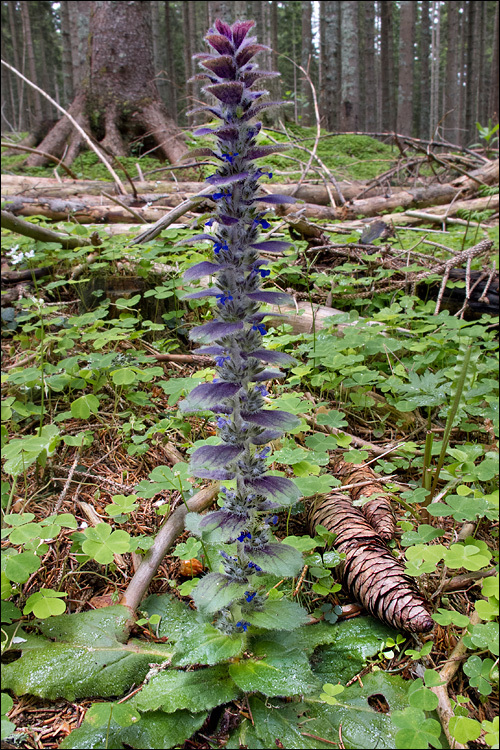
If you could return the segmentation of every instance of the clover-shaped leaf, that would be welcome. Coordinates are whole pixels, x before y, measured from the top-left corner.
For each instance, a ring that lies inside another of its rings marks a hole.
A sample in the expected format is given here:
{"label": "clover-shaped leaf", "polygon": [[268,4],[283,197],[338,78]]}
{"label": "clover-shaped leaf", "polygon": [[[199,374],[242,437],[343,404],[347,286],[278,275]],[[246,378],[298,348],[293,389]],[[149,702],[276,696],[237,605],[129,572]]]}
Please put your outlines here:
{"label": "clover-shaped leaf", "polygon": [[462,614],[453,610],[447,610],[443,608],[438,608],[438,611],[432,615],[433,620],[442,626],[447,626],[451,624],[457,625],[459,627],[467,627],[470,621],[468,616]]}
{"label": "clover-shaped leaf", "polygon": [[335,696],[341,694],[346,688],[340,684],[334,685],[330,683],[325,683],[323,686],[323,691],[320,695],[320,699],[324,701],[330,705],[338,704],[338,700]]}
{"label": "clover-shaped leaf", "polygon": [[477,655],[472,655],[463,666],[463,671],[468,675],[470,684],[474,687],[476,687],[481,694],[485,696],[490,695],[492,691],[492,687],[490,683],[490,672],[495,663],[492,659],[488,658],[483,660]]}
{"label": "clover-shaped leaf", "polygon": [[32,613],[38,618],[45,619],[49,617],[64,614],[67,605],[60,599],[68,595],[64,592],[58,592],[51,589],[42,588],[41,590],[33,594],[29,597],[23,610],[24,615]]}
{"label": "clover-shaped leaf", "polygon": [[444,562],[450,569],[464,568],[472,571],[481,569],[489,564],[492,555],[487,552],[485,553],[477,543],[469,544],[460,542],[451,545],[444,555]]}
{"label": "clover-shaped leaf", "polygon": [[133,495],[116,495],[112,496],[113,503],[110,504],[104,509],[109,516],[114,517],[124,514],[128,514],[137,509],[138,505],[135,501],[137,500],[137,495],[131,494]]}
{"label": "clover-shaped leaf", "polygon": [[487,649],[497,657],[499,654],[499,637],[497,624],[492,622],[475,624],[469,628],[470,635],[464,637],[464,643],[469,648]]}
{"label": "clover-shaped leaf", "polygon": [[101,564],[110,564],[113,560],[114,554],[121,554],[129,551],[130,545],[130,537],[128,533],[120,530],[112,531],[109,525],[102,523],[94,527],[87,528],[84,533],[86,538],[82,545],[83,552],[88,555]]}
{"label": "clover-shaped leaf", "polygon": [[423,710],[414,706],[410,706],[403,711],[394,711],[392,714],[392,722],[401,729],[396,733],[396,747],[400,750],[413,750],[417,747],[426,747],[430,745],[435,748],[442,748],[439,738],[441,733],[441,726],[439,722],[433,719],[427,718]]}

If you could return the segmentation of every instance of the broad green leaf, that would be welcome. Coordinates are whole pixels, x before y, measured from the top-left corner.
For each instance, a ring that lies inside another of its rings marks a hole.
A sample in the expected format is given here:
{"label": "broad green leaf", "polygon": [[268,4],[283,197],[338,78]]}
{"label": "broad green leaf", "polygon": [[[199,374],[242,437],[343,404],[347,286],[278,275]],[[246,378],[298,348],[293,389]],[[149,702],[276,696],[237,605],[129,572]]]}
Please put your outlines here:
{"label": "broad green leaf", "polygon": [[88,419],[91,413],[96,414],[99,408],[99,401],[97,397],[92,394],[88,394],[80,397],[71,403],[70,407],[73,418],[80,419]]}
{"label": "broad green leaf", "polygon": [[303,565],[303,560],[301,552],[291,546],[281,543],[269,543],[261,550],[252,551],[250,556],[251,560],[262,568],[265,572],[279,576],[292,577],[298,575]]}
{"label": "broad green leaf", "polygon": [[237,583],[232,581],[225,575],[218,573],[210,573],[203,577],[192,594],[195,605],[200,612],[207,613],[214,613],[226,607],[234,600],[242,597],[246,589],[246,585]]}
{"label": "broad green leaf", "polygon": [[178,640],[174,650],[173,663],[177,666],[187,666],[194,663],[212,665],[240,656],[244,652],[248,638],[245,633],[237,633],[230,636],[225,634],[210,624],[205,624],[190,632]]}
{"label": "broad green leaf", "polygon": [[172,655],[172,648],[162,644],[143,643],[138,641],[122,642],[127,637],[130,613],[124,606],[113,606],[79,614],[55,616],[39,624],[45,636],[54,640],[46,640],[46,645],[24,651],[21,643],[22,656],[17,660],[4,666],[2,672],[2,686],[18,695],[29,693],[43,698],[54,699],[63,697],[69,700],[93,696],[107,697],[120,696],[133,684],[139,684],[148,672],[152,663],[162,663]]}
{"label": "broad green leaf", "polygon": [[302,536],[288,536],[284,539],[282,543],[293,547],[301,552],[308,552],[316,548],[317,542],[307,535]]}
{"label": "broad green leaf", "polygon": [[137,722],[130,726],[123,727],[115,721],[97,726],[92,723],[92,716],[89,721],[85,720],[81,726],[64,739],[60,746],[61,750],[89,750],[87,748],[113,750],[122,750],[124,745],[140,750],[146,748],[150,750],[160,750],[180,746],[202,726],[207,716],[206,712],[193,714],[183,710],[171,714],[167,714],[161,711],[146,713]]}
{"label": "broad green leaf", "polygon": [[229,673],[236,684],[246,692],[260,691],[269,697],[278,695],[289,696],[309,693],[320,688],[320,686],[311,671],[307,656],[296,650],[289,650],[272,641],[259,640],[252,649],[255,658],[250,658],[242,660],[229,666]]}
{"label": "broad green leaf", "polygon": [[167,670],[152,678],[138,695],[136,701],[138,708],[142,711],[154,711],[160,708],[167,713],[171,713],[179,709],[186,709],[196,713],[202,710],[208,710],[218,705],[230,702],[238,697],[240,691],[229,676],[227,664],[225,664],[189,672],[173,670]]}
{"label": "broad green leaf", "polygon": [[140,610],[145,613],[150,617],[158,614],[161,618],[158,629],[158,635],[161,637],[168,637],[169,642],[175,642],[183,638],[193,631],[199,632],[202,628],[204,623],[199,613],[189,608],[184,602],[180,601],[174,597],[166,594],[162,595],[152,595],[142,602]]}
{"label": "broad green leaf", "polygon": [[22,552],[8,558],[5,564],[5,573],[9,580],[19,583],[25,583],[32,573],[36,572],[41,567],[41,561],[36,555],[31,552]]}
{"label": "broad green leaf", "polygon": [[310,619],[307,611],[295,602],[290,601],[286,599],[282,599],[278,601],[266,601],[263,611],[252,611],[245,614],[245,618],[253,625],[260,628],[275,630],[279,629],[289,631],[306,624]]}

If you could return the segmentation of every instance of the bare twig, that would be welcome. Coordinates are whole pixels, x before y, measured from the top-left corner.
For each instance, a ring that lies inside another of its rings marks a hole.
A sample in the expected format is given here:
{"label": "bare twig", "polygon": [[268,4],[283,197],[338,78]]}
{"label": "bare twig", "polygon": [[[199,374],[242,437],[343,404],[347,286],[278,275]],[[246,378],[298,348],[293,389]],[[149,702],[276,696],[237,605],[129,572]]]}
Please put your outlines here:
{"label": "bare twig", "polygon": [[1,64],[8,68],[12,72],[26,82],[30,86],[36,90],[64,115],[65,115],[72,124],[75,127],[91,149],[95,152],[101,162],[105,165],[117,186],[119,192],[125,195],[126,191],[123,184],[118,176],[101,151],[95,145],[92,140],[76,120],[48,94],[43,90],[27,78],[14,67],[2,59]]}
{"label": "bare twig", "polygon": [[65,248],[72,249],[78,247],[84,247],[92,244],[90,238],[74,237],[76,236],[67,237],[48,229],[32,223],[15,216],[10,212],[1,210],[1,227],[17,233],[44,242],[53,242],[61,244]]}
{"label": "bare twig", "polygon": [[106,197],[124,209],[137,219],[141,223],[147,223],[146,219],[143,217],[133,209],[125,204],[124,202],[113,196],[103,191],[102,195]]}
{"label": "bare twig", "polygon": [[0,146],[16,150],[32,153],[38,154],[56,163],[57,165],[62,167],[72,179],[78,180],[78,176],[60,159],[44,151],[38,149],[34,149],[26,146],[8,143],[9,142],[1,142]]}

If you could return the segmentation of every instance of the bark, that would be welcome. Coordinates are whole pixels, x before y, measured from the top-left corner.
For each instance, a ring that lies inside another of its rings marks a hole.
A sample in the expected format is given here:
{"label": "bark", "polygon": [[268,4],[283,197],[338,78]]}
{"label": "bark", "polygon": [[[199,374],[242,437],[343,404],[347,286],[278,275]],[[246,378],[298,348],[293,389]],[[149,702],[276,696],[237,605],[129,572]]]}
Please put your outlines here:
{"label": "bark", "polygon": [[499,105],[499,79],[498,75],[499,57],[499,7],[497,2],[495,10],[494,30],[493,51],[492,57],[490,79],[491,79],[489,100],[488,105],[488,117],[490,117],[494,123],[499,121],[498,107]]}
{"label": "bark", "polygon": [[73,100],[74,93],[73,90],[73,71],[72,56],[71,52],[72,44],[70,29],[69,8],[68,0],[62,0],[60,9],[61,17],[62,56],[63,103],[64,108]]}
{"label": "bark", "polygon": [[323,91],[323,110],[326,122],[326,128],[331,131],[335,131],[338,126],[339,98],[340,68],[340,3],[329,0],[323,0],[322,4],[324,28],[324,44],[322,85]]}
{"label": "bark", "polygon": [[439,0],[433,0],[431,12],[431,88],[430,111],[430,138],[434,137],[436,133],[436,129],[441,115],[441,111],[439,93],[439,75],[441,44],[441,38],[440,29],[441,21],[440,4]]}
{"label": "bark", "polygon": [[[154,80],[151,39],[150,14],[147,4],[139,2],[116,3],[107,1],[92,3],[90,35],[91,44],[88,73],[68,112],[87,130],[91,130],[106,150],[115,155],[126,155],[129,142],[138,138],[145,138],[156,143],[156,153],[172,162],[177,161],[186,151],[180,131],[167,113],[161,101]],[[49,133],[41,145],[41,149],[58,156],[69,146],[65,160],[69,165],[81,147],[80,135],[71,130],[71,126],[64,117]],[[28,166],[37,166],[45,162],[42,157],[33,156],[28,159]],[[90,122],[88,113],[93,113]]]}
{"label": "bark", "polygon": [[445,138],[453,143],[458,143],[460,139],[459,124],[459,90],[458,75],[459,47],[457,42],[459,38],[459,4],[458,0],[450,0],[447,5],[448,14],[447,17],[447,46],[446,69],[446,80],[444,96],[444,108],[446,117],[443,130]]}
{"label": "bark", "polygon": [[392,6],[391,0],[381,0],[380,4],[381,10],[381,77],[382,99],[382,130],[391,131],[395,129],[394,86],[394,66],[393,43],[393,29]]}
{"label": "bark", "polygon": [[429,62],[430,54],[431,37],[430,32],[430,4],[429,0],[422,0],[422,5],[420,27],[420,42],[419,49],[420,71],[420,90],[419,137],[424,138],[429,137],[430,131],[430,66]]}
{"label": "bark", "polygon": [[[9,24],[11,38],[13,59],[15,68],[21,71],[18,43],[17,25],[15,21],[14,8],[14,2],[8,2]],[[24,82],[15,75],[15,84],[10,84],[16,86],[17,94],[17,99],[18,113],[15,121],[16,129],[23,131],[26,127],[25,118],[24,95]]]}
{"label": "bark", "polygon": [[209,16],[209,24],[212,25],[217,18],[229,24],[233,24],[233,10],[234,2],[230,2],[226,0],[211,0],[208,2]]}
{"label": "bark", "polygon": [[90,28],[90,19],[92,3],[88,0],[69,0],[68,5],[71,40],[72,67],[73,73],[73,91],[78,91],[87,72],[86,65],[86,61]]}
{"label": "bark", "polygon": [[359,76],[358,53],[358,11],[357,2],[341,2],[341,69],[342,73],[341,82],[340,125],[341,130],[359,130]]}
{"label": "bark", "polygon": [[377,127],[377,108],[376,104],[377,88],[376,73],[375,50],[375,14],[374,3],[370,0],[366,0],[362,3],[364,7],[364,70],[365,92],[365,127],[367,131],[374,131]]}
{"label": "bark", "polygon": [[480,34],[479,30],[480,22],[480,10],[477,3],[469,1],[468,9],[467,50],[467,68],[466,91],[466,115],[465,120],[466,138],[466,142],[470,143],[477,140],[477,131],[475,125],[478,118],[479,66],[479,61],[480,51],[478,47]]}
{"label": "bark", "polygon": [[[310,75],[310,71],[313,52],[312,43],[312,4],[310,0],[302,0],[301,4],[302,10],[302,35],[301,58],[301,65]],[[300,74],[301,86],[301,124],[307,126],[312,124],[314,118],[313,111],[313,102],[311,88],[309,83],[302,73]]]}
{"label": "bark", "polygon": [[364,503],[360,509],[365,518],[384,541],[388,542],[393,539],[396,531],[395,519],[391,509],[390,496],[386,492],[383,484],[375,472],[368,466],[353,464],[349,464],[340,460],[334,463],[333,469],[336,476],[342,480],[342,485],[354,485],[358,484],[362,486],[349,488],[349,494],[354,503],[361,497],[367,498],[376,495],[374,499]]}
{"label": "bark", "polygon": [[433,626],[428,604],[419,592],[414,580],[404,572],[404,566],[393,557],[392,553],[359,510],[353,507],[350,498],[339,493],[333,493],[313,504],[310,510],[309,521],[313,535],[319,523],[336,535],[334,545],[338,552],[345,554],[345,559],[338,568],[347,591],[373,615],[395,629],[416,633],[429,632]]}
{"label": "bark", "polygon": [[165,35],[166,55],[167,77],[168,90],[167,97],[168,110],[177,121],[177,94],[176,77],[173,52],[172,26],[173,22],[171,3],[167,0],[165,3]]}
{"label": "bark", "polygon": [[416,4],[411,0],[406,0],[400,3],[400,25],[399,48],[399,70],[398,93],[397,118],[396,129],[399,134],[412,135],[413,111],[413,75],[414,53],[414,29]]}
{"label": "bark", "polygon": [[[29,10],[29,3],[25,0],[20,3],[24,40],[26,48],[29,74],[31,80],[38,85],[38,80],[35,62],[34,51],[31,32],[31,26]],[[35,90],[30,87],[29,94],[29,99],[33,108],[34,121],[32,122],[31,127],[37,127],[43,118],[42,104],[40,94]]]}
{"label": "bark", "polygon": [[[184,60],[185,76],[186,82],[185,87],[186,101],[188,110],[192,108],[195,104],[193,95],[194,91],[194,82],[189,80],[193,74],[193,66],[192,56],[193,52],[191,51],[192,33],[191,26],[193,19],[193,14],[189,7],[192,3],[182,3],[182,12],[184,39]],[[187,115],[188,126],[192,127],[196,121],[195,115]]]}

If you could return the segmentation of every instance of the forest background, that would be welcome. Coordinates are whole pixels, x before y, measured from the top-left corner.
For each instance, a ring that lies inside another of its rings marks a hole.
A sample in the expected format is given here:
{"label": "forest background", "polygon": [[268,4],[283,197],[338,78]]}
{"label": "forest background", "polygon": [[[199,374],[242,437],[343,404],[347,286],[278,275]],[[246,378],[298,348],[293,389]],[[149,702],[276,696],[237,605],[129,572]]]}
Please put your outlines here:
{"label": "forest background", "polygon": [[[498,2],[478,2],[474,0],[402,2],[344,2],[324,0],[295,2],[160,2],[148,2],[151,16],[151,40],[157,88],[170,116],[182,127],[196,125],[196,117],[185,114],[200,97],[200,82],[185,83],[196,71],[191,55],[198,50],[201,36],[217,16],[232,21],[241,18],[255,18],[257,38],[274,50],[261,60],[262,67],[280,71],[282,77],[273,85],[272,98],[282,98],[292,105],[267,116],[267,124],[276,124],[281,117],[305,126],[314,123],[311,87],[292,60],[308,70],[318,93],[321,125],[329,131],[396,132],[425,139],[437,137],[465,147],[477,139],[476,124],[498,121]],[[84,0],[55,3],[48,0],[1,3],[3,57],[66,108],[71,103],[85,73],[91,2]],[[49,102],[2,66],[2,131],[26,131],[42,136],[59,114]]]}

